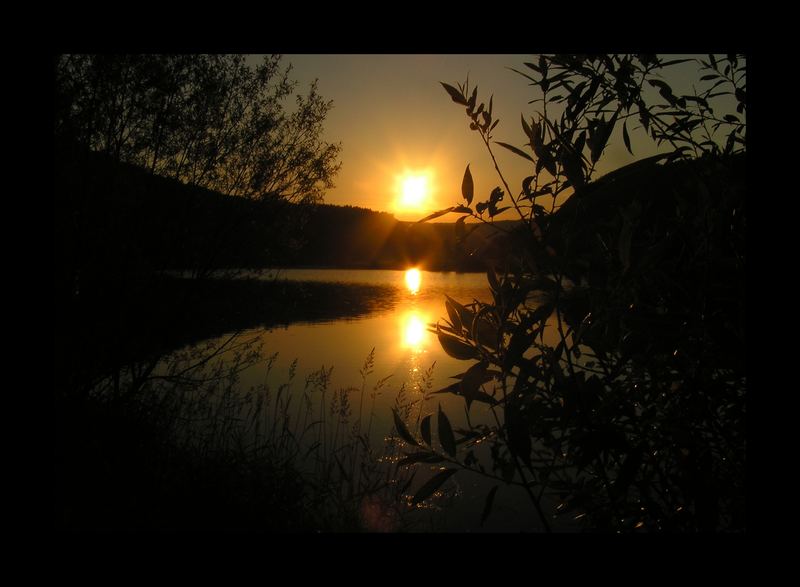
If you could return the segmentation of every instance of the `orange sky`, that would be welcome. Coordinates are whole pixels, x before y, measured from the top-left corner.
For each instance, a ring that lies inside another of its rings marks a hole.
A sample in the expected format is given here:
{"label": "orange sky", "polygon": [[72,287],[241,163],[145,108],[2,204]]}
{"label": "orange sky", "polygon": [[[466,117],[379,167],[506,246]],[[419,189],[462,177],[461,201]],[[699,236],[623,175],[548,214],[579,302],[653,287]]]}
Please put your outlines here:
{"label": "orange sky", "polygon": [[[469,164],[474,179],[476,200],[483,200],[500,181],[478,133],[469,129],[469,121],[462,107],[451,101],[439,82],[455,85],[469,77],[471,87],[478,85],[478,102],[485,101],[493,94],[494,118],[501,121],[493,132],[493,139],[522,147],[526,141],[520,123],[520,113],[533,116],[535,106],[527,103],[535,97],[530,82],[508,68],[524,70],[523,62],[532,60],[531,55],[284,55],[284,61],[293,64],[292,77],[299,82],[298,91],[305,91],[312,80],[318,78],[318,90],[323,97],[335,101],[325,123],[325,140],[342,143],[342,168],[335,181],[336,187],[326,193],[326,203],[355,205],[393,213],[400,220],[415,220],[432,211],[460,203],[460,186],[465,167]],[[396,206],[402,178],[409,174],[426,174],[429,194],[420,210],[402,210]],[[532,164],[496,145],[495,155],[512,189],[518,190],[522,180],[531,173]],[[601,175],[635,159],[625,149],[619,131],[611,139],[598,169]],[[636,142],[637,133],[631,132],[637,158],[655,152],[651,141]],[[458,215],[447,215],[440,220],[453,222]]]}

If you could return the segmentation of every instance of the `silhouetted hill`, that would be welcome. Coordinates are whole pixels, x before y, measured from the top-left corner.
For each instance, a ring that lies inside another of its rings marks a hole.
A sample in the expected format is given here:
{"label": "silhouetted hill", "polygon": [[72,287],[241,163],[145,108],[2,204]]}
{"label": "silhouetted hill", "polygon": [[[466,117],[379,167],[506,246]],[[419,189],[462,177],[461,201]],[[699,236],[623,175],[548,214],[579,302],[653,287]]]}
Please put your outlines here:
{"label": "silhouetted hill", "polygon": [[483,264],[478,257],[468,254],[477,248],[477,243],[492,231],[486,228],[478,229],[465,248],[457,242],[454,223],[419,223],[399,221],[387,213],[349,206],[318,205],[310,212],[304,235],[304,243],[295,258],[295,265],[359,268],[404,268],[410,265],[418,265],[430,270],[482,271]]}
{"label": "silhouetted hill", "polygon": [[[397,221],[392,215],[356,207],[327,205],[299,206],[280,200],[254,201],[222,194],[155,175],[133,165],[115,162],[106,156],[70,146],[57,150],[55,163],[56,263],[62,286],[79,287],[99,275],[105,284],[112,274],[143,274],[166,269],[191,269],[201,274],[219,268],[314,266],[352,268],[403,268],[412,263],[439,270],[481,270],[484,266],[456,242],[454,223],[419,224]],[[490,232],[483,228],[473,235],[471,249]]]}

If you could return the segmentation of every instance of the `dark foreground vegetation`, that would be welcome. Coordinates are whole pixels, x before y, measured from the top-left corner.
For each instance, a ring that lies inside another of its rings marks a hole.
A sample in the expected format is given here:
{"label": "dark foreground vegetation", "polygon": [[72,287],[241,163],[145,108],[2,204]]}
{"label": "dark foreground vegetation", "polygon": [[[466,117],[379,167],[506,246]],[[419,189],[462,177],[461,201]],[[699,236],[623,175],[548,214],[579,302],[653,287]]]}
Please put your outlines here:
{"label": "dark foreground vegetation", "polygon": [[[466,403],[487,402],[497,414],[496,426],[477,425],[453,432],[443,411],[438,412],[438,440],[431,435],[431,416],[403,433],[408,443],[417,447],[409,462],[446,462],[442,481],[460,470],[495,476],[525,489],[545,531],[554,517],[569,517],[589,530],[621,532],[743,532],[746,528],[746,268],[746,61],[739,55],[670,60],[651,55],[541,55],[521,72],[535,87],[536,116],[522,118],[523,148],[492,141],[491,101],[478,103],[477,87],[442,85],[454,102],[463,107],[492,158],[496,143],[530,162],[530,174],[514,192],[498,167],[500,185],[484,200],[475,194],[468,166],[462,184],[463,204],[435,214],[457,212],[473,219],[492,219],[502,208],[512,208],[523,223],[497,235],[487,274],[493,297],[491,304],[447,299],[447,318],[435,329],[446,352],[470,364],[445,391],[463,397]],[[592,173],[613,133],[621,125],[622,142],[633,152],[630,131],[635,128],[664,147],[664,153],[635,162],[593,181]],[[676,95],[664,78],[670,67],[690,62],[698,68],[699,76],[692,95]],[[491,445],[490,468],[475,456],[485,441]],[[503,489],[501,484],[487,494],[486,512]],[[570,198],[556,207],[559,194]]]}

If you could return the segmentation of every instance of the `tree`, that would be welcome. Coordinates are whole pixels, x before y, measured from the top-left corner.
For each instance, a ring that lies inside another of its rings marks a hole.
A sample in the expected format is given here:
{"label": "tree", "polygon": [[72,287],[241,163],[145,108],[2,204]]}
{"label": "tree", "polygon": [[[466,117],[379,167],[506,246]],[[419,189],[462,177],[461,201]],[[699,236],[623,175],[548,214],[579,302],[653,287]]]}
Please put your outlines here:
{"label": "tree", "polygon": [[[81,193],[60,216],[77,218],[79,223],[103,206],[112,208],[117,223],[119,193],[132,191],[127,172],[97,174],[98,156],[105,161],[132,164],[158,176],[173,179],[191,188],[194,195],[176,216],[174,209],[151,207],[146,213],[159,224],[146,230],[170,237],[160,248],[159,264],[172,257],[166,251],[184,251],[179,256],[195,276],[203,277],[230,260],[232,250],[260,251],[261,264],[277,262],[299,236],[306,213],[304,208],[290,205],[318,203],[338,172],[340,146],[322,140],[323,122],[333,103],[322,99],[313,83],[306,96],[297,95],[294,105],[286,104],[297,86],[289,77],[291,66],[282,67],[280,55],[267,56],[259,65],[250,65],[243,55],[59,55],[55,60],[55,129],[58,162],[68,178],[83,173],[77,188]],[[213,199],[205,190],[259,202],[258,210],[231,200],[230,205],[208,205]],[[104,232],[96,223],[77,229],[84,235]],[[121,243],[119,248],[129,252],[142,249],[141,243]],[[87,211],[86,192],[98,191],[98,198]],[[153,190],[152,181],[140,189]],[[87,239],[77,234],[70,242]]]}
{"label": "tree", "polygon": [[306,97],[297,96],[294,112],[285,112],[283,102],[293,93],[296,83],[289,80],[290,67],[281,68],[281,56],[267,56],[259,66],[251,67],[243,55],[66,55],[56,58],[56,136],[68,136],[91,149],[111,155],[115,160],[133,163],[158,174],[225,194],[256,198],[276,197],[297,202],[318,202],[338,170],[337,157],[341,147],[321,140],[322,124],[333,102],[323,100],[313,83]]}
{"label": "tree", "polygon": [[[497,207],[506,198],[520,218],[515,230],[497,230],[492,246],[483,252],[494,302],[465,304],[447,299],[447,320],[434,326],[444,350],[457,359],[477,361],[443,391],[465,397],[467,409],[478,401],[497,415],[495,426],[480,424],[454,433],[444,412],[438,414],[441,454],[432,443],[429,420],[419,443],[406,428],[402,435],[425,450],[408,456],[408,462],[449,462],[457,467],[524,486],[546,529],[553,514],[570,515],[588,528],[613,531],[656,530],[745,530],[745,259],[746,60],[738,55],[697,59],[700,77],[692,95],[677,95],[660,74],[688,60],[667,60],[651,55],[542,55],[521,73],[540,93],[533,102],[543,104],[535,117],[521,119],[526,148],[495,142],[531,162],[531,172],[515,196],[495,160],[501,184],[473,208],[473,183],[468,165],[462,183],[463,203],[433,214],[462,213],[455,227],[463,239],[467,232],[467,216],[486,223],[508,207]],[[633,153],[631,121],[665,150],[592,181],[595,166],[618,125],[626,148]],[[477,104],[477,87],[442,85],[455,103],[465,106],[472,129],[479,133],[492,158],[492,102]],[[476,457],[478,441],[491,446],[491,472]],[[487,516],[495,493],[487,495]]]}

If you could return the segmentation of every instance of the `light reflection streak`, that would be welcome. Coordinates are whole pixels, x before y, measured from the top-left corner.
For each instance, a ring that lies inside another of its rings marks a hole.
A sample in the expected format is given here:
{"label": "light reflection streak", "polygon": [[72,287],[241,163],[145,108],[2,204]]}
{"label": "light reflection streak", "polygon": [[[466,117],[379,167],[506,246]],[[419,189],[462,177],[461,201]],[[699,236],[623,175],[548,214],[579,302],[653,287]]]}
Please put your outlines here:
{"label": "light reflection streak", "polygon": [[419,269],[414,268],[408,269],[405,273],[405,282],[408,289],[412,294],[416,295],[419,291],[421,283],[421,274]]}

